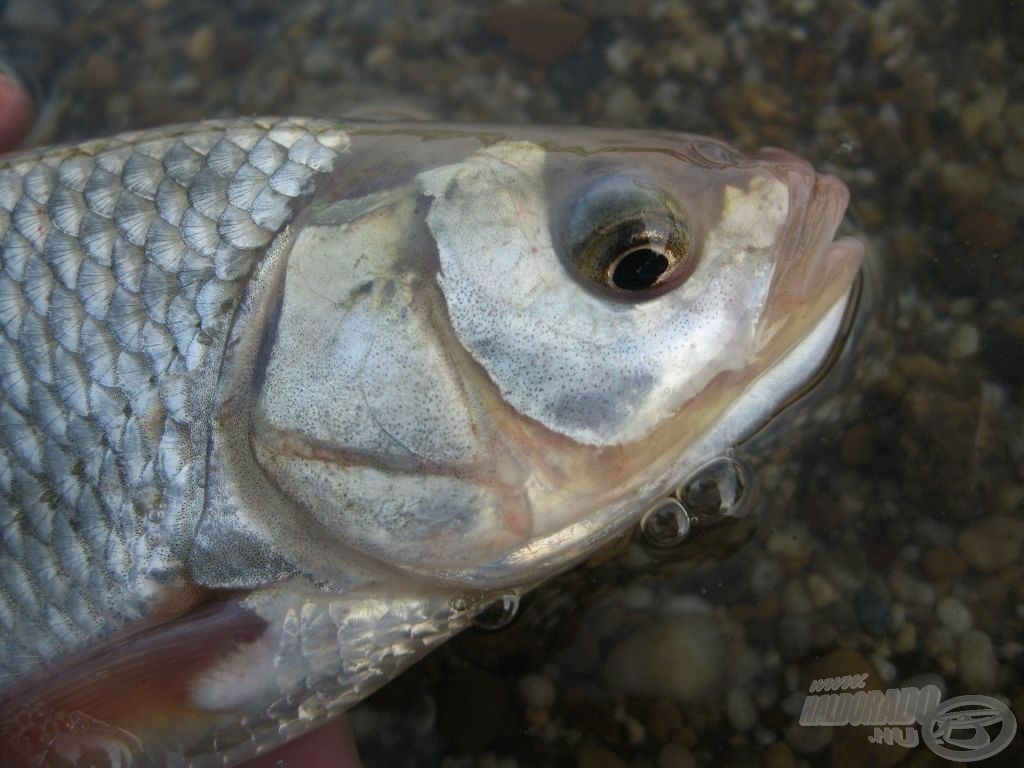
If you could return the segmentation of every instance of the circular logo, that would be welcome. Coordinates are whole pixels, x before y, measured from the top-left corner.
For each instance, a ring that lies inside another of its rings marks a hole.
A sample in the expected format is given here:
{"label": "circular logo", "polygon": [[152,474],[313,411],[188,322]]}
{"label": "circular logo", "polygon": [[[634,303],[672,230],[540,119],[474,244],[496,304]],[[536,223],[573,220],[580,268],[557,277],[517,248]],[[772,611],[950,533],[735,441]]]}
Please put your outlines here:
{"label": "circular logo", "polygon": [[921,727],[922,738],[927,746],[940,757],[959,762],[973,762],[993,756],[1003,750],[1014,737],[1017,727],[1016,719],[1008,707],[999,700],[987,696],[975,695],[965,695],[952,698],[942,702],[924,718]]}

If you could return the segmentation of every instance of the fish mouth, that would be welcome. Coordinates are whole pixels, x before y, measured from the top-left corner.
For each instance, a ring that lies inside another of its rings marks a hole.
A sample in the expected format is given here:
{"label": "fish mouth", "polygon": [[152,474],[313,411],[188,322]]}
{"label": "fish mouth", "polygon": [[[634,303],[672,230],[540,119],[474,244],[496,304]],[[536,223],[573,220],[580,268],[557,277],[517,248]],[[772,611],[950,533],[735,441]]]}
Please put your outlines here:
{"label": "fish mouth", "polygon": [[777,242],[776,267],[766,300],[761,337],[764,344],[785,329],[811,328],[836,304],[849,296],[864,259],[864,245],[853,237],[834,238],[849,204],[849,193],[845,184],[836,176],[816,173],[808,162],[785,150],[765,147],[754,156],[766,162],[766,168],[786,184],[790,194],[790,219]]}

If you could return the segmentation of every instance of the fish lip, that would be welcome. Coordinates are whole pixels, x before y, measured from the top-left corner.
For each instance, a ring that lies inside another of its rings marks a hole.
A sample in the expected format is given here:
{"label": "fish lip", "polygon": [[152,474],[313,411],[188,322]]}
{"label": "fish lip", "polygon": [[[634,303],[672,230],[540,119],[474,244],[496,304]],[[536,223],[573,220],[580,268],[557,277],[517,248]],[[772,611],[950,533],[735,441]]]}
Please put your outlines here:
{"label": "fish lip", "polygon": [[776,266],[767,303],[791,309],[795,306],[819,303],[823,294],[830,294],[836,299],[849,293],[863,260],[863,246],[857,239],[846,237],[836,238],[836,234],[844,218],[850,198],[847,186],[835,175],[817,173],[808,161],[789,151],[774,147],[765,147],[753,154],[766,171],[784,183],[789,191],[791,211],[789,221],[777,241]]}

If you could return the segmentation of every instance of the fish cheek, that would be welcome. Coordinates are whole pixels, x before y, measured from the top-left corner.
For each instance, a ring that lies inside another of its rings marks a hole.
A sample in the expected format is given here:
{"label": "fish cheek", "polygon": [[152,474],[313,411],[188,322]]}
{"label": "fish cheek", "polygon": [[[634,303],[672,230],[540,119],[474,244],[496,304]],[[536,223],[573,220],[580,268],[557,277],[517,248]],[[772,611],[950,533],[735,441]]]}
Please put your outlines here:
{"label": "fish cheek", "polygon": [[569,424],[575,429],[597,434],[615,435],[623,424],[632,418],[636,410],[643,406],[655,386],[655,377],[648,371],[632,373],[611,370],[602,379],[606,386],[600,390],[582,390],[577,394],[568,394],[555,401],[551,410],[553,423]]}

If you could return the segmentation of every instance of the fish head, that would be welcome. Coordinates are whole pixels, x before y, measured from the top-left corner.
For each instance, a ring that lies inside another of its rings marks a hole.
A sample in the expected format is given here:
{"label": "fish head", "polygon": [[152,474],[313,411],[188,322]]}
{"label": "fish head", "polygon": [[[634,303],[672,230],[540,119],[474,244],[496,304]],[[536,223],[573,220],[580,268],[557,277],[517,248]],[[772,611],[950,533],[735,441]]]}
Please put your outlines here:
{"label": "fish head", "polygon": [[323,574],[329,563],[377,563],[425,579],[484,590],[533,583],[575,562],[636,523],[639,513],[700,462],[723,452],[761,425],[818,370],[836,335],[863,254],[859,242],[834,238],[849,199],[844,184],[785,151],[768,149],[749,155],[709,138],[677,134],[546,129],[445,131],[395,126],[373,130],[373,147],[400,141],[403,166],[349,174],[389,179],[387,185],[340,192],[310,207],[268,263],[266,286],[251,304],[252,365],[238,364],[230,400],[250,399],[244,444],[256,458],[248,471],[266,480],[253,504],[260,522],[287,520],[266,538],[306,572]]}

